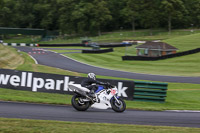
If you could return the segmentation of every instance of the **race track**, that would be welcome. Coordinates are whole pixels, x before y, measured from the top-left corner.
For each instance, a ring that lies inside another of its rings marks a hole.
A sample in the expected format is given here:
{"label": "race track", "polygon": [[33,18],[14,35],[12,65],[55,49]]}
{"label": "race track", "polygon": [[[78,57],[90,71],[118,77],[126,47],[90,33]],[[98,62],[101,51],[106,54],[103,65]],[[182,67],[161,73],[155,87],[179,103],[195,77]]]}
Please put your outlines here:
{"label": "race track", "polygon": [[48,120],[69,121],[84,122],[107,123],[129,124],[144,125],[167,126],[191,127],[195,127],[200,128],[200,113],[196,112],[180,112],[160,111],[147,111],[127,110],[122,113],[117,113],[110,109],[108,110],[104,110],[90,109],[84,112],[77,111],[73,108],[70,106],[63,105],[33,104],[28,103],[6,102],[2,102],[1,100],[0,105],[0,117],[13,118],[33,119],[44,120]]}
{"label": "race track", "polygon": [[[10,102],[6,102],[0,101],[0,117],[11,118],[35,119],[44,120],[74,121],[81,122],[109,123],[145,125],[166,126],[193,127],[200,128],[200,111],[192,112],[187,112],[165,111],[151,111],[131,110],[127,109],[124,113],[117,113],[110,109],[106,110],[90,109],[84,112],[76,111],[73,107],[65,105],[59,105],[37,104],[26,103]],[[111,70],[92,66],[78,62],[54,52],[44,51],[45,53],[34,54],[35,51],[30,47],[15,47],[18,49],[25,52],[29,53],[35,60],[39,64],[55,67],[68,70],[84,73],[93,72],[99,75],[118,77],[147,80],[169,82],[192,83],[200,84],[200,77],[175,77],[171,76],[151,75],[142,74],[126,72]]]}
{"label": "race track", "polygon": [[[45,65],[53,67],[59,68],[76,72],[85,73],[93,72],[98,75],[108,76],[124,78],[132,79],[147,80],[155,81],[168,82],[187,83],[189,83],[200,84],[200,77],[188,77],[172,76],[152,75],[147,74],[143,74],[128,72],[113,70],[106,69],[93,66],[82,63],[79,62],[62,55],[62,54],[57,53],[49,51],[45,51],[45,54],[43,54],[42,55],[42,51],[32,51],[35,49],[31,47],[14,47],[22,51],[29,53],[31,53],[30,55],[39,63],[37,64]],[[40,54],[37,53],[41,52]]]}

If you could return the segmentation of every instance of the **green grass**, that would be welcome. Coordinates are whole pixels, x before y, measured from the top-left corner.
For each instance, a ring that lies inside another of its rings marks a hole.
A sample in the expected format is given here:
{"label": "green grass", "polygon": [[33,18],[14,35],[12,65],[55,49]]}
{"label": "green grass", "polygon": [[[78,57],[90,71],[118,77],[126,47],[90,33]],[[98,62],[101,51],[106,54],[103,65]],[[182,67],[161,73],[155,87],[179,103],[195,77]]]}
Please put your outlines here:
{"label": "green grass", "polygon": [[19,35],[15,36],[14,35],[10,35],[10,38],[7,38],[3,40],[5,43],[35,43],[41,40],[41,36],[31,36],[25,35],[27,36],[23,35]]}
{"label": "green grass", "polygon": [[183,36],[170,39],[165,40],[164,42],[166,42],[178,48],[179,50],[179,52],[193,49],[198,48],[200,48],[200,33],[196,34],[195,34]]}
{"label": "green grass", "polygon": [[[164,133],[175,132],[187,133],[189,132],[193,133],[200,132],[199,128],[170,127],[150,126],[123,125],[121,124],[103,124],[89,123],[67,122],[50,121],[32,120],[14,119],[0,118],[0,132],[48,132],[111,132],[142,132],[146,133],[153,132],[160,132]],[[165,61],[147,62],[136,61],[134,62],[122,62],[120,57],[126,53],[135,55],[134,46],[128,48],[127,52],[124,48],[116,48],[115,52],[104,55],[84,54],[70,54],[70,57],[96,65],[105,67],[114,69],[114,68],[122,70],[146,73],[178,75],[199,76],[199,63],[198,54],[166,60]],[[132,101],[126,101],[128,109],[129,108],[147,110],[200,110],[200,84],[169,83],[166,101],[165,103],[140,102]],[[69,95],[36,92],[22,91],[0,88],[0,100],[41,103],[60,104],[66,105],[70,104],[71,96]],[[51,73],[68,75],[79,76],[87,76],[84,74],[67,71],[55,68],[34,64],[34,61],[26,54],[22,52],[18,53],[16,51],[16,56],[19,56],[23,58],[23,64],[17,63],[14,65],[16,69],[20,70]],[[149,36],[146,31],[142,37],[141,32],[134,35],[130,32],[126,33],[128,37],[123,37],[119,38],[119,33],[115,33],[117,36],[113,36],[109,33],[95,39],[99,41],[109,41],[112,37],[115,42],[129,38],[136,40],[153,40],[171,38],[185,34],[192,34],[187,31],[176,32],[174,31],[170,36],[165,32],[153,33],[153,36]],[[195,48],[198,44],[198,35],[194,38],[191,36],[186,39],[186,36],[177,41],[169,40],[165,41],[176,46],[181,50],[186,50],[189,48]],[[112,77],[98,76],[98,78],[122,79]],[[57,43],[64,43],[69,42],[72,40],[61,40]],[[1,49],[0,50],[0,61],[4,56]],[[194,41],[189,45],[192,47],[188,47],[187,39],[192,39],[188,42]],[[71,42],[80,42],[80,39],[75,39]],[[16,58],[12,58],[9,62],[15,62]],[[19,39],[18,42],[22,42]],[[179,45],[183,45],[180,48]],[[97,62],[101,62],[101,65]],[[1,65],[0,68],[4,68]],[[51,43],[57,42],[52,41]],[[125,36],[124,32],[123,36]]]}
{"label": "green grass", "polygon": [[10,47],[4,46],[0,44],[0,68],[14,69],[19,65],[23,64],[24,62],[24,60],[21,54],[18,53],[16,49]]}
{"label": "green grass", "polygon": [[71,99],[71,95],[56,94],[48,93],[35,92],[27,91],[14,90],[8,89],[4,89],[0,88],[0,100],[11,101],[29,102],[32,103],[40,103],[57,104],[71,104],[70,99]]}
{"label": "green grass", "polygon": [[[151,74],[163,75],[184,76],[200,76],[199,65],[200,67],[200,53],[179,57],[156,61],[122,61],[122,56],[127,55],[136,55],[136,53],[135,44],[134,46],[123,48],[125,47],[115,48],[114,47],[114,52],[107,53],[101,54],[84,54],[80,53],[70,54],[64,54],[67,56],[85,63],[101,67],[118,70],[133,72]],[[166,42],[180,49],[178,50],[180,51],[190,50],[192,49],[199,48],[200,46],[200,33],[189,35],[173,38],[174,39],[163,40]],[[69,52],[69,50],[54,50],[52,51],[61,52]],[[76,47],[79,48],[85,48],[83,47]],[[67,47],[70,48],[72,47]]]}
{"label": "green grass", "polygon": [[[164,103],[143,102],[135,101],[126,101],[127,105],[127,108],[133,109],[150,110],[186,110],[200,110],[200,85],[198,84],[187,84],[173,83],[169,83],[169,85],[167,93],[166,102]],[[47,93],[37,92],[23,91],[17,90],[5,89],[1,88],[0,91],[0,100],[11,101],[17,101],[26,102],[39,103],[60,104],[71,104],[71,95],[61,94],[57,94]]]}
{"label": "green grass", "polygon": [[[173,83],[169,83],[168,92],[167,96],[166,103],[151,103],[145,102],[127,101],[127,107],[130,108],[146,110],[160,110],[181,109],[200,110],[200,98],[199,100],[200,95],[199,91],[200,85],[198,84],[191,84]],[[6,89],[0,89],[0,100],[13,101],[31,102],[38,103],[62,104],[70,104],[71,96],[67,95],[57,94],[53,94],[34,92],[25,91],[21,91]],[[86,76],[85,74],[81,74],[73,72],[71,72],[59,69],[48,67],[41,65],[36,65],[31,58],[24,53],[22,53],[25,61],[26,62],[22,65],[18,66],[18,70],[34,71],[39,72],[45,72],[59,74],[63,74],[77,76]],[[121,80],[123,78],[117,78],[101,76],[97,76],[98,78],[117,79]],[[131,79],[127,79],[125,80],[129,80]],[[192,103],[191,101],[192,98]]]}
{"label": "green grass", "polygon": [[42,65],[35,64],[34,60],[29,56],[28,55],[28,54],[23,52],[19,52],[15,49],[9,46],[5,46],[1,44],[0,45],[0,68],[9,69],[14,69],[28,71],[38,72],[49,73],[59,74],[66,75],[81,76],[85,76],[85,74],[83,74],[75,72],[64,70],[58,68],[50,67]]}
{"label": "green grass", "polygon": [[[88,64],[106,68],[125,71],[141,73],[152,74],[162,75],[183,76],[200,76],[199,65],[200,67],[200,57],[199,59],[200,53],[185,56],[173,58],[165,60],[153,61],[133,61],[135,60],[129,61],[123,61],[121,56],[124,56],[126,52],[128,55],[135,55],[135,51],[134,46],[131,47],[128,47],[128,50],[126,51],[126,48],[114,48],[114,52],[107,53],[101,54],[84,54],[80,53],[68,54],[64,54],[69,57]],[[59,52],[69,52],[69,50],[63,50]],[[52,50],[58,52],[60,51],[58,50]]]}
{"label": "green grass", "polygon": [[91,132],[100,133],[128,133],[151,133],[149,132],[158,133],[169,133],[173,132],[180,133],[196,133],[200,132],[199,128],[179,127],[158,126],[135,125],[121,124],[108,124],[104,123],[98,124],[100,123],[71,122],[53,121],[45,120],[47,121],[41,120],[36,120],[18,119],[14,119],[0,118],[0,132],[6,133],[10,132],[17,133],[45,133],[55,133],[59,132],[59,133],[63,132],[70,133],[87,133]]}
{"label": "green grass", "polygon": [[165,30],[160,29],[162,30],[151,30],[153,31],[145,30],[137,30],[133,32],[134,31],[122,31],[108,32],[104,33],[100,36],[93,36],[86,38],[88,37],[76,37],[72,39],[69,37],[64,39],[62,38],[58,38],[54,40],[50,41],[40,42],[38,43],[55,44],[72,43],[79,43],[84,39],[89,39],[94,42],[100,42],[98,43],[105,42],[120,42],[124,40],[163,40],[171,38],[179,37],[180,36],[193,34],[198,33],[200,33],[200,31],[199,29],[195,29],[194,32],[192,32],[189,30],[172,30],[171,34],[167,33],[169,32]]}
{"label": "green grass", "polygon": [[194,32],[191,32],[190,29],[176,30],[172,30],[171,34],[169,34],[167,30],[160,29],[156,30],[156,29],[151,31],[149,30],[137,30],[133,32],[134,31],[124,31],[126,30],[121,31],[107,32],[104,33],[100,36],[81,37],[58,37],[58,38],[51,41],[46,41],[40,42],[38,41],[42,39],[38,36],[29,36],[19,35],[8,39],[4,39],[4,42],[11,43],[39,43],[54,44],[73,43],[80,43],[81,41],[82,40],[88,38],[92,40],[94,42],[120,42],[124,40],[164,40],[172,38],[179,37],[184,35],[188,35],[198,33],[200,33],[200,30],[198,29],[194,29]]}
{"label": "green grass", "polygon": [[31,57],[27,54],[23,52],[21,52],[22,55],[25,61],[24,60],[24,64],[18,65],[16,68],[17,70],[28,71],[38,72],[49,73],[57,74],[66,75],[80,76],[84,76],[86,74],[83,74],[75,72],[70,71],[57,68],[45,66],[43,65],[35,64],[35,63]]}
{"label": "green grass", "polygon": [[[187,56],[175,58],[167,60],[151,62],[139,61],[122,61],[120,57],[124,55],[126,48],[115,48],[115,52],[103,54],[67,54],[72,58],[74,58],[90,64],[109,68],[136,72],[157,74],[176,75],[199,76],[199,64],[200,62],[198,58],[195,58],[200,54],[195,54]],[[167,98],[165,103],[151,103],[145,102],[127,101],[127,107],[130,108],[146,110],[162,110],[181,109],[196,110],[200,110],[200,101],[199,96],[200,85],[198,84],[169,83]],[[41,103],[64,104],[70,104],[71,96],[67,95],[55,94],[41,93],[27,92],[19,91],[4,89],[0,89],[0,100],[16,101],[31,102]],[[86,76],[86,74],[77,73],[54,68],[41,65],[34,64],[34,61],[25,53],[21,52],[15,54],[20,55],[24,60],[24,64],[18,64],[16,69],[21,70],[38,72],[42,72],[60,74],[78,76]],[[98,78],[102,78],[121,79],[121,78],[108,77],[102,76],[98,76]],[[134,52],[134,46],[128,48],[129,52]],[[195,33],[194,35],[189,37],[189,38],[193,38],[195,36],[197,42],[198,40]],[[125,80],[130,80],[129,78]],[[184,41],[184,39],[181,40]]]}

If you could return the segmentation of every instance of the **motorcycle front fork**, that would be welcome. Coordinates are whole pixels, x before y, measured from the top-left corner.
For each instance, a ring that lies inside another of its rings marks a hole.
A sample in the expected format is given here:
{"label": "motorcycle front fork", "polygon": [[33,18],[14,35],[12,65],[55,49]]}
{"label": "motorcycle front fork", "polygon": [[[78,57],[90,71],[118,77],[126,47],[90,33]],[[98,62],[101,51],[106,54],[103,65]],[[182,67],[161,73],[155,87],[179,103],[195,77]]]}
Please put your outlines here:
{"label": "motorcycle front fork", "polygon": [[121,104],[120,103],[116,96],[114,94],[114,99],[116,100],[117,104]]}

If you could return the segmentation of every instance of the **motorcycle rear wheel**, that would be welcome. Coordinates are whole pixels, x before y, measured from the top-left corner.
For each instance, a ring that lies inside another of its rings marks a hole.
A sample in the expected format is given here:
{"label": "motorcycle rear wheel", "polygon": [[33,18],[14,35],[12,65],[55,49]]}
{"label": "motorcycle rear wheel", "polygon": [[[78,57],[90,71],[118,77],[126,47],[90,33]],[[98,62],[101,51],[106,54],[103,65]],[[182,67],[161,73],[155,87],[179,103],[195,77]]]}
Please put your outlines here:
{"label": "motorcycle rear wheel", "polygon": [[78,95],[74,95],[71,100],[71,103],[74,108],[79,111],[85,111],[90,107],[90,103],[88,102],[81,102],[81,100],[80,99],[85,97]]}
{"label": "motorcycle rear wheel", "polygon": [[115,112],[124,112],[126,108],[126,104],[123,99],[119,98],[118,99],[119,103],[114,99],[116,98],[112,98],[111,100],[111,104],[112,108]]}

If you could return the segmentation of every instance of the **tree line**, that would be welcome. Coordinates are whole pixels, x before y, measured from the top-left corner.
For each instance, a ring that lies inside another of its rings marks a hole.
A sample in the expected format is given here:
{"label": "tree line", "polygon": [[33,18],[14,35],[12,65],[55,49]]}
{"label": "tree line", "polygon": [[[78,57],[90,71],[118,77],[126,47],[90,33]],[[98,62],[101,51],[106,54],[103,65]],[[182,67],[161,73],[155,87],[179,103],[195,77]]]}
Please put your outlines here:
{"label": "tree line", "polygon": [[98,34],[100,35],[102,31],[110,31],[124,29],[143,29],[166,28],[170,33],[171,29],[195,27],[198,28],[200,27],[200,0],[0,0],[0,27],[7,27],[30,28],[41,28],[49,30],[55,30],[59,31],[63,34]]}

